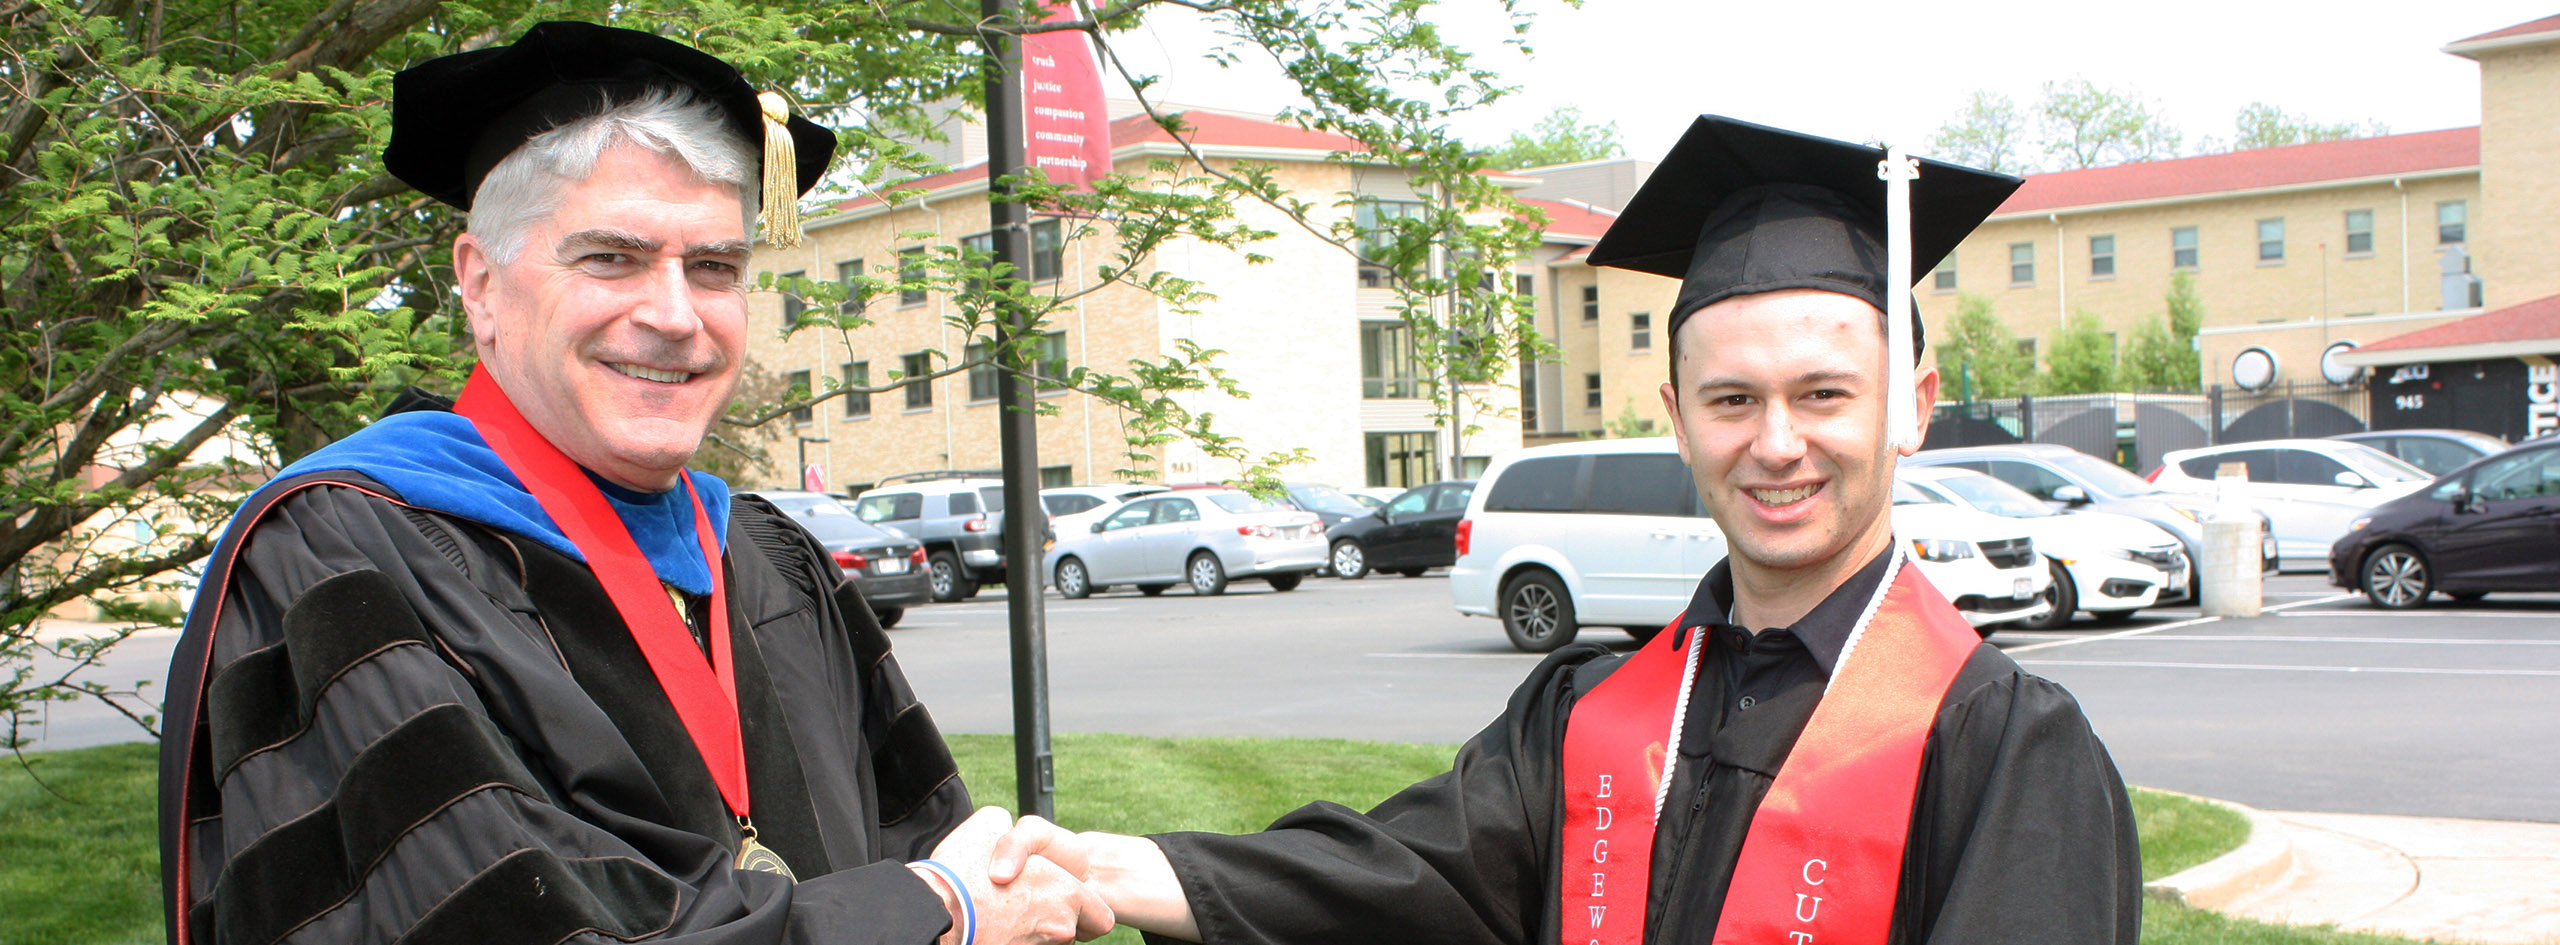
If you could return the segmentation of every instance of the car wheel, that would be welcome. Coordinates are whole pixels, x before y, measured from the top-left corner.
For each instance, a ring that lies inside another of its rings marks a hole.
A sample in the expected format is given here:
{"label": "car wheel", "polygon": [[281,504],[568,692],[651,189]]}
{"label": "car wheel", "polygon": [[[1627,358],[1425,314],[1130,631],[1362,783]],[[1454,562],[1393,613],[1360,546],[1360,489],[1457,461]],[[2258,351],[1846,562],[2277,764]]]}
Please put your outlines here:
{"label": "car wheel", "polygon": [[1093,592],[1085,567],[1077,557],[1061,558],[1055,570],[1054,586],[1062,596],[1068,599],[1084,599]]}
{"label": "car wheel", "polygon": [[1172,586],[1168,584],[1140,584],[1135,587],[1144,595],[1150,597],[1159,596]]}
{"label": "car wheel", "polygon": [[1299,587],[1306,576],[1305,572],[1284,572],[1269,575],[1266,579],[1270,586],[1276,591],[1289,591]]}
{"label": "car wheel", "polygon": [[961,575],[959,564],[955,556],[948,552],[936,552],[930,556],[928,563],[930,592],[933,601],[946,603],[962,600],[968,596],[960,586],[966,581]]}
{"label": "car wheel", "polygon": [[1411,568],[1399,569],[1396,573],[1408,578],[1418,578],[1423,576],[1429,569],[1425,567],[1417,567]]}
{"label": "car wheel", "polygon": [[1344,539],[1333,544],[1330,561],[1332,569],[1337,576],[1344,579],[1357,580],[1366,576],[1369,571],[1363,547],[1356,540]]}
{"label": "car wheel", "polygon": [[1578,631],[1570,595],[1556,576],[1545,571],[1532,571],[1514,579],[1502,592],[1499,607],[1506,635],[1516,649],[1533,653],[1550,652],[1572,641]]}
{"label": "car wheel", "polygon": [[1190,559],[1186,571],[1191,588],[1198,596],[1212,596],[1222,594],[1227,586],[1228,580],[1222,564],[1214,554],[1204,551],[1195,553]]}
{"label": "car wheel", "polygon": [[2076,587],[2066,568],[2058,562],[2047,559],[2053,582],[2041,597],[2052,605],[2050,612],[2044,617],[2019,621],[2018,625],[2026,629],[2049,630],[2068,628],[2077,605]]}
{"label": "car wheel", "polygon": [[887,608],[874,611],[875,618],[879,626],[885,629],[894,627],[902,618],[905,612],[905,608]]}
{"label": "car wheel", "polygon": [[2368,557],[2361,573],[2361,585],[2366,596],[2374,606],[2385,609],[2406,609],[2422,606],[2432,588],[2431,571],[2422,554],[2406,544],[2391,544],[2383,547]]}

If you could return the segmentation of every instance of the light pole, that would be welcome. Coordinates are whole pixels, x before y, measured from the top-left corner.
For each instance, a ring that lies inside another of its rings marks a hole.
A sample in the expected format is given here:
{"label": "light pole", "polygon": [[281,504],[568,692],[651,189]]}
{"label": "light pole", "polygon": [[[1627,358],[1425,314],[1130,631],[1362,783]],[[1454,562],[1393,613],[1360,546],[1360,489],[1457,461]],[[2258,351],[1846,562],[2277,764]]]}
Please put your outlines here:
{"label": "light pole", "polygon": [[[801,481],[800,485],[804,488],[809,488],[807,471],[809,467],[806,456],[807,452],[806,448],[810,443],[826,444],[831,441],[827,438],[815,438],[795,435],[798,449],[798,464],[795,471]],[[813,489],[809,491],[825,491],[822,489]]]}

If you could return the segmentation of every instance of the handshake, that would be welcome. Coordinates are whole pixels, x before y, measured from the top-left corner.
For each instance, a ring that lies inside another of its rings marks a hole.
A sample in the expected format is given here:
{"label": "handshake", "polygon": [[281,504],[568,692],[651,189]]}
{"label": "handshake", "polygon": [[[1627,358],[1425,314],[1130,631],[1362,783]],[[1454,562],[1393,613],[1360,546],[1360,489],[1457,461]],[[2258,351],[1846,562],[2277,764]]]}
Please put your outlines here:
{"label": "handshake", "polygon": [[936,846],[930,859],[909,866],[942,897],[953,924],[937,945],[1042,945],[1091,940],[1122,924],[1197,942],[1200,935],[1169,862],[1152,840],[1124,835],[1069,831],[1034,815],[1015,820],[1002,808],[984,806]]}

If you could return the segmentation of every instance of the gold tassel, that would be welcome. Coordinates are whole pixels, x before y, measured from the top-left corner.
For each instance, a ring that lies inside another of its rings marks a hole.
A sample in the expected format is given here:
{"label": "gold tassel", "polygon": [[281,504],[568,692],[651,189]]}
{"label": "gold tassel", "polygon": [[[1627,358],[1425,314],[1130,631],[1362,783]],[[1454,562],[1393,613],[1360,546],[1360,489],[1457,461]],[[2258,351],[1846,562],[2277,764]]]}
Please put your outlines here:
{"label": "gold tassel", "polygon": [[798,190],[795,152],[787,124],[789,104],[778,92],[767,91],[757,96],[763,119],[763,241],[778,248],[794,248],[802,242],[803,232],[797,208]]}

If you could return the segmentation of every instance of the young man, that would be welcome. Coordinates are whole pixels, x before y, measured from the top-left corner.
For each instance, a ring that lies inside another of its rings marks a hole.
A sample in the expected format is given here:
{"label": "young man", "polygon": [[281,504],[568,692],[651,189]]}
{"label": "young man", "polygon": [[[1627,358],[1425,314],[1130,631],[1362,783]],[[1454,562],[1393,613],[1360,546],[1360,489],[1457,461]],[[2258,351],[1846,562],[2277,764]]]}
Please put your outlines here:
{"label": "young man", "polygon": [[[1708,116],[1692,127],[1591,255],[1592,261],[1682,278],[1664,403],[1701,496],[1730,541],[1730,557],[1707,574],[1683,618],[1627,659],[1587,645],[1556,652],[1517,690],[1506,713],[1464,746],[1449,773],[1411,787],[1366,813],[1315,803],[1250,836],[1070,834],[1029,818],[997,846],[996,877],[1010,876],[1010,859],[1038,851],[1093,881],[1125,924],[1206,943],[1529,943],[1744,942],[1777,945],[2134,941],[2138,931],[2140,861],[2125,792],[2108,756],[2069,695],[1984,644],[1908,564],[1888,514],[1897,447],[1888,445],[1888,414],[1904,410],[1922,433],[1939,379],[1923,368],[1897,391],[1887,337],[1886,191],[1876,150]],[[1928,162],[1911,185],[1913,260],[1941,259],[2019,184],[2015,179]]]}
{"label": "young man", "polygon": [[[833,151],[833,136],[756,92],[730,64],[652,35],[579,23],[544,23],[515,43],[427,61],[397,76],[388,169],[425,193],[472,215],[452,254],[480,365],[454,404],[425,398],[294,464],[247,502],[220,544],[174,663],[162,785],[164,887],[172,942],[557,942],[574,935],[728,942],[1058,942],[1111,924],[1098,898],[1058,867],[1034,863],[1027,879],[993,887],[982,868],[1004,818],[973,817],[951,758],[859,595],[815,542],[779,512],[685,466],[731,393],[743,356],[748,223],[814,185]],[[768,212],[768,240],[798,236]]]}

